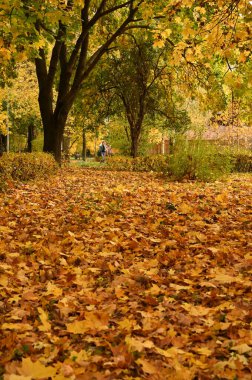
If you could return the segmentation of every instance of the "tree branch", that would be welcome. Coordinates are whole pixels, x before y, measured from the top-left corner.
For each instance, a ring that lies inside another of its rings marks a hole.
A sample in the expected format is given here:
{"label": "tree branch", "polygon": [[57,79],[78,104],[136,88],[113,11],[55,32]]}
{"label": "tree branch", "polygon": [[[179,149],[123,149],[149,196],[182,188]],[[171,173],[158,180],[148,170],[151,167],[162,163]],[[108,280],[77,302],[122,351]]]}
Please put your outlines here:
{"label": "tree branch", "polygon": [[55,43],[52,51],[51,58],[49,66],[48,75],[48,86],[51,88],[53,85],[54,78],[57,70],[57,67],[61,50],[63,41],[63,38],[65,34],[65,29],[61,22],[60,24],[59,22],[59,28]]}
{"label": "tree branch", "polygon": [[96,13],[90,21],[89,23],[91,27],[92,26],[101,18],[107,15],[116,11],[116,10],[124,8],[128,6],[128,5],[132,5],[133,1],[131,0],[130,0],[120,5],[110,8],[103,12],[101,12],[104,5],[105,5],[106,1],[103,0],[100,7],[98,9]]}

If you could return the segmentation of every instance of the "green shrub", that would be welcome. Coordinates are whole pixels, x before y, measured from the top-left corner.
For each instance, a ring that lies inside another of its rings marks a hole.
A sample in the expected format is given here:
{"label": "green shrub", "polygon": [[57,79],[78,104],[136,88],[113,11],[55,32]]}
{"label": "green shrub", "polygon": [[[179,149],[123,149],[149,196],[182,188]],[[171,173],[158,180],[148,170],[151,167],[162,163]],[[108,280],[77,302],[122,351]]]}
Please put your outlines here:
{"label": "green shrub", "polygon": [[231,154],[233,165],[233,171],[238,172],[252,172],[252,152],[248,151],[240,151],[236,152],[232,151]]}
{"label": "green shrub", "polygon": [[165,174],[176,180],[181,180],[185,178],[193,180],[208,181],[213,181],[230,172],[232,167],[230,155],[224,151],[220,152],[220,148],[210,143],[201,140],[189,141],[182,137],[176,140],[173,150],[173,154],[169,156],[159,155],[133,158],[125,157],[112,157],[107,160],[107,164],[104,169],[127,171],[151,171]]}
{"label": "green shrub", "polygon": [[38,152],[36,153],[12,153],[4,154],[0,159],[0,190],[4,190],[8,185],[8,181],[26,181],[34,179],[43,178],[48,176],[56,171],[58,167],[52,155],[45,153]]}
{"label": "green shrub", "polygon": [[220,152],[220,147],[205,141],[198,139],[200,140],[189,141],[182,137],[176,141],[173,151],[173,154],[170,156],[168,168],[168,174],[178,181],[184,178],[200,180],[203,181],[213,181],[230,172],[232,168],[231,158],[229,154],[225,151]]}

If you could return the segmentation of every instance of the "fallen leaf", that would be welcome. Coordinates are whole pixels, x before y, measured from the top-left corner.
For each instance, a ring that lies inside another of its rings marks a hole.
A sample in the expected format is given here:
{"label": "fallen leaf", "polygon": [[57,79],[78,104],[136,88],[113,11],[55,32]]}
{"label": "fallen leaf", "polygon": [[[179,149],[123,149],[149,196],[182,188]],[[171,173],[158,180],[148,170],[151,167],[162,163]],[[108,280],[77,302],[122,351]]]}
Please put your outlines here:
{"label": "fallen leaf", "polygon": [[238,345],[232,347],[231,350],[236,351],[240,354],[243,354],[251,351],[252,349],[252,347],[249,346],[245,343]]}
{"label": "fallen leaf", "polygon": [[28,331],[33,329],[34,328],[30,325],[26,323],[3,323],[1,327],[4,330],[13,330]]}
{"label": "fallen leaf", "polygon": [[93,330],[95,331],[99,331],[108,329],[108,325],[109,315],[105,313],[91,312],[87,312],[85,315],[85,319],[81,321],[75,321],[71,323],[66,324],[67,326],[67,331],[76,334],[84,334],[89,331]]}
{"label": "fallen leaf", "polygon": [[136,360],[136,363],[142,366],[143,371],[148,374],[154,374],[158,372],[158,367],[157,367],[149,361],[140,358]]}
{"label": "fallen leaf", "polygon": [[125,341],[126,343],[132,351],[137,351],[141,352],[142,351],[146,348],[152,348],[154,347],[154,343],[153,342],[149,340],[145,340],[145,341],[140,338],[136,338],[128,336],[126,336]]}
{"label": "fallen leaf", "polygon": [[56,375],[57,370],[58,369],[52,366],[46,366],[44,365],[39,361],[32,362],[30,358],[23,358],[22,361],[21,367],[16,369],[20,375],[29,376],[31,376],[33,380],[34,379],[38,379],[52,377]]}
{"label": "fallen leaf", "polygon": [[42,322],[42,326],[38,326],[38,328],[40,331],[44,331],[47,332],[51,330],[51,325],[48,320],[48,316],[46,312],[40,307],[38,309],[40,321]]}

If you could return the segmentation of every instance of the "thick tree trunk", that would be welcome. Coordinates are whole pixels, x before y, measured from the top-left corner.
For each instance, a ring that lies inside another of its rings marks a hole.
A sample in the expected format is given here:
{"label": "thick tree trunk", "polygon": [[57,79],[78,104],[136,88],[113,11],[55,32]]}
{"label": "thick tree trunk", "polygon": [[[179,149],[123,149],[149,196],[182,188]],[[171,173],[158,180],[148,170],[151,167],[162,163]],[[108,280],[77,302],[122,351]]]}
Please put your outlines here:
{"label": "thick tree trunk", "polygon": [[140,131],[139,133],[138,128],[131,128],[131,156],[134,158],[138,156],[139,141],[140,135]]}
{"label": "thick tree trunk", "polygon": [[61,162],[62,146],[65,123],[55,122],[51,123],[53,124],[48,125],[44,125],[44,142],[43,151],[54,155],[55,159],[59,164]]}
{"label": "thick tree trunk", "polygon": [[133,140],[131,144],[131,156],[134,158],[136,158],[138,154],[138,145],[137,141],[135,141]]}
{"label": "thick tree trunk", "polygon": [[59,107],[53,112],[52,108],[52,104],[50,96],[50,91],[46,97],[46,92],[41,92],[39,99],[40,110],[42,118],[44,134],[44,140],[43,151],[48,153],[52,153],[56,161],[60,164],[61,162],[63,136],[67,119],[68,114],[71,107],[70,103],[68,104],[63,104]]}
{"label": "thick tree trunk", "polygon": [[[44,140],[43,151],[52,154],[60,165],[61,159],[61,150],[64,130],[69,110],[70,109],[69,104],[64,104],[58,100],[55,109],[53,109],[53,84],[50,78],[50,69],[47,73],[46,65],[46,61],[45,56],[43,51],[40,51],[40,58],[35,60],[36,65],[36,69],[39,86],[39,96],[38,100],[39,104],[43,127],[44,133]],[[56,67],[52,68],[56,71]]]}

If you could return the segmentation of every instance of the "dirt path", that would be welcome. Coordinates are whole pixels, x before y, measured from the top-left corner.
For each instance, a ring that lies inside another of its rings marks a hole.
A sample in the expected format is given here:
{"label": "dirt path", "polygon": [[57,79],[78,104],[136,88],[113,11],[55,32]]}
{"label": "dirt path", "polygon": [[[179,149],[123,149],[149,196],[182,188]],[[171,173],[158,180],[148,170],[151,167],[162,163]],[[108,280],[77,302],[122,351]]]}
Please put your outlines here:
{"label": "dirt path", "polygon": [[251,379],[251,284],[252,246],[251,231],[252,209],[252,176],[232,176],[228,181],[210,184],[184,183],[169,183],[150,174],[103,172],[86,169],[63,170],[61,175],[45,182],[27,184],[0,196],[0,374],[6,380],[51,379],[55,380],[128,379],[181,379]]}

